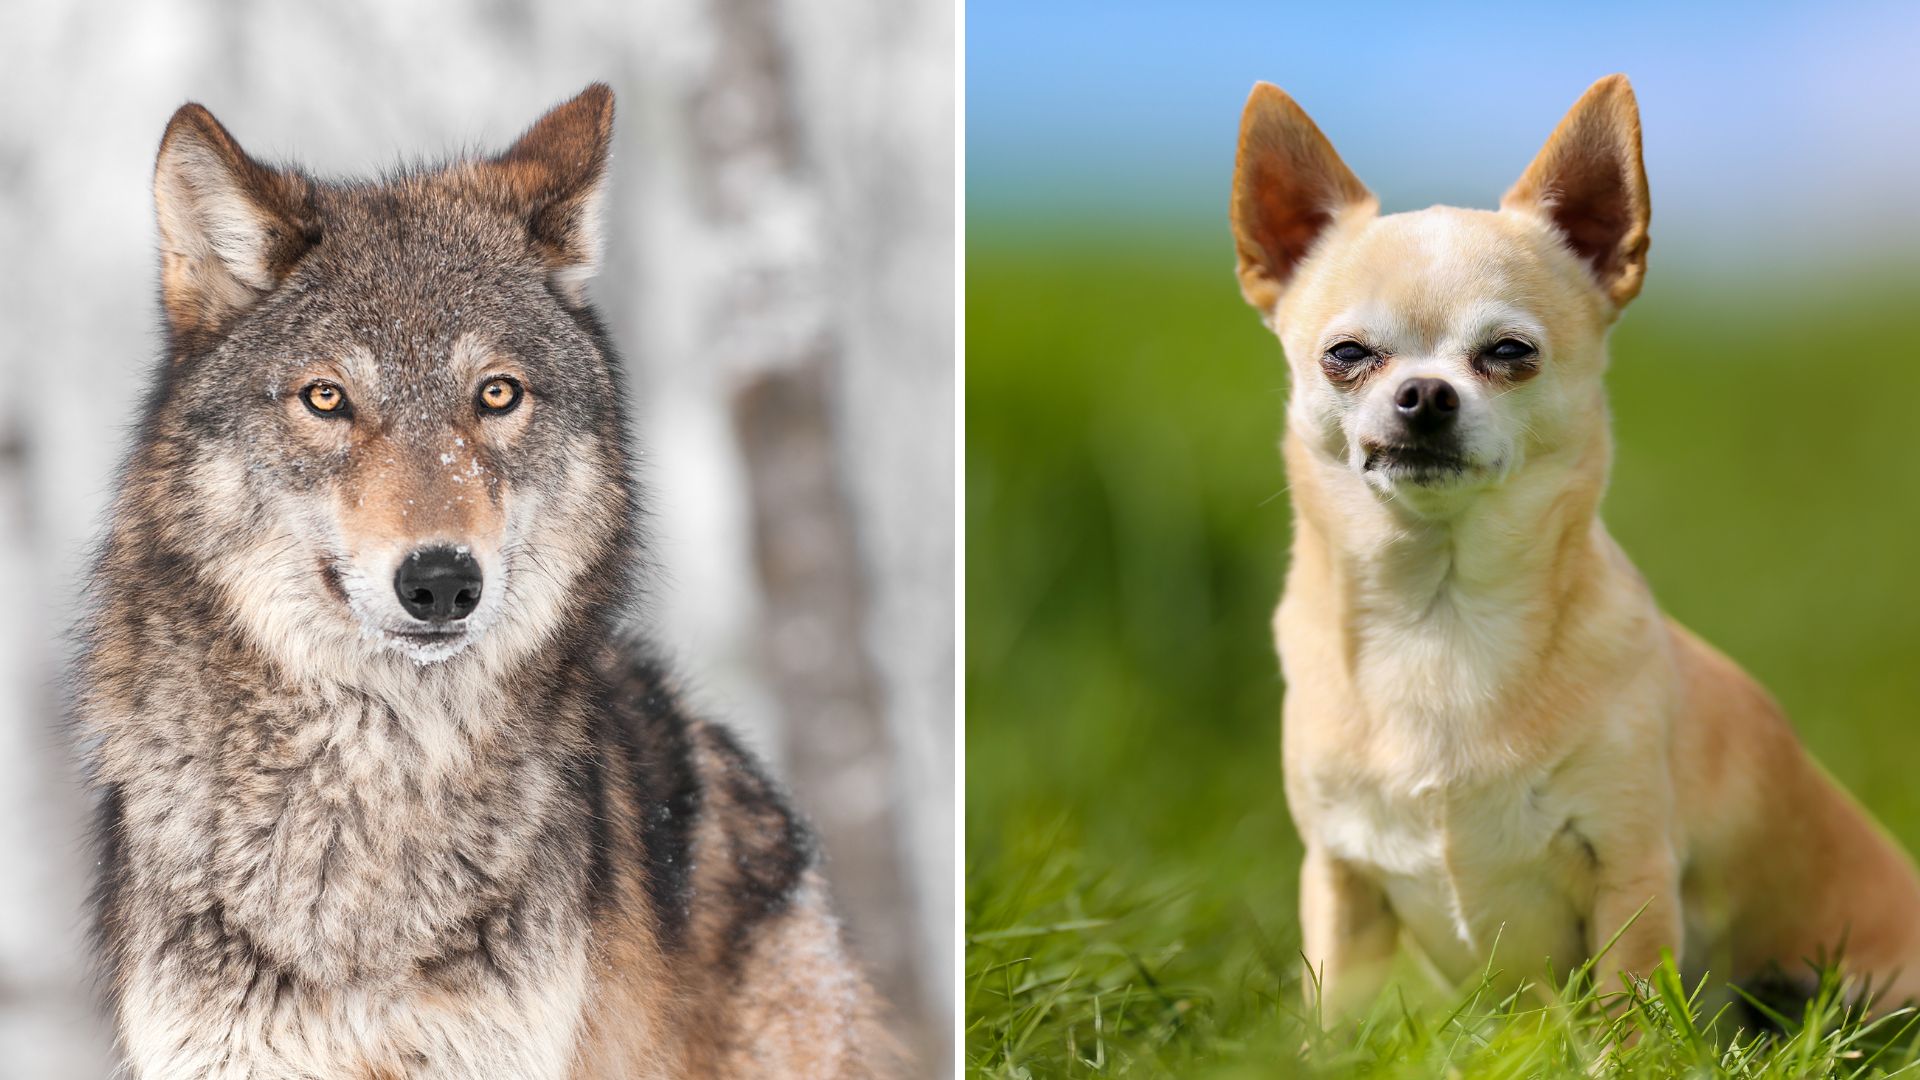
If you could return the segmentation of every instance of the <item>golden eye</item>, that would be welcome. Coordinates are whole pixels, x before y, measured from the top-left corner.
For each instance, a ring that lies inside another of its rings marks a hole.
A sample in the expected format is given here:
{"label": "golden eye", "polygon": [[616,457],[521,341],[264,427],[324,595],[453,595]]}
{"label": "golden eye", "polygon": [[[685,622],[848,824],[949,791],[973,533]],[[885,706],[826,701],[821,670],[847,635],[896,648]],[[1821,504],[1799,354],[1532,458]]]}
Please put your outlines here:
{"label": "golden eye", "polygon": [[482,385],[478,395],[478,401],[483,412],[504,413],[510,411],[519,404],[523,394],[520,384],[514,379],[502,376],[492,378]]}
{"label": "golden eye", "polygon": [[302,392],[302,399],[310,410],[319,415],[334,417],[348,415],[346,396],[342,388],[332,382],[317,381],[305,387]]}

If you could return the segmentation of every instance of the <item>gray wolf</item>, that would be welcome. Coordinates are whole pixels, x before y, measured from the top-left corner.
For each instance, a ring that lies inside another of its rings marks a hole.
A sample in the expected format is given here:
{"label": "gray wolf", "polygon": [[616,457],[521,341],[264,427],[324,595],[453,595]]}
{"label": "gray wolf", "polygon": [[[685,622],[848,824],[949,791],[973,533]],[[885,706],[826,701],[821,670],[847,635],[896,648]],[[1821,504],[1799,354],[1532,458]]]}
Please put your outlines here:
{"label": "gray wolf", "polygon": [[622,631],[643,553],[618,360],[585,291],[596,264],[613,113],[612,92],[598,84],[545,115],[503,153],[338,184],[253,159],[202,106],[184,105],[166,126],[154,175],[167,346],[123,473],[94,579],[76,691],[77,725],[98,797],[97,946],[125,1060],[140,1080],[327,1078],[867,1077],[880,1067],[874,1000],[843,948],[807,829],[775,785],[724,729],[685,712],[662,665]]}
{"label": "gray wolf", "polygon": [[1562,974],[1595,957],[1602,990],[1620,990],[1622,975],[1647,975],[1667,949],[1691,972],[1769,981],[1843,945],[1847,969],[1896,1002],[1920,991],[1920,885],[1909,857],[1807,756],[1775,702],[1732,662],[1662,615],[1647,586],[1596,516],[1612,453],[1603,377],[1609,328],[1641,288],[1648,254],[1649,204],[1637,104],[1625,78],[1603,78],[1577,102],[1494,212],[1440,207],[1386,216],[1298,104],[1270,84],[1256,86],[1243,115],[1231,209],[1242,293],[1284,345],[1291,385],[1284,450],[1296,520],[1291,563],[1275,624],[1285,683],[1283,751],[1287,798],[1306,845],[1299,897],[1304,950],[1331,1013],[1370,1002],[1402,941],[1454,981],[1480,973],[1498,943],[1501,970],[1530,974],[1549,959]]}

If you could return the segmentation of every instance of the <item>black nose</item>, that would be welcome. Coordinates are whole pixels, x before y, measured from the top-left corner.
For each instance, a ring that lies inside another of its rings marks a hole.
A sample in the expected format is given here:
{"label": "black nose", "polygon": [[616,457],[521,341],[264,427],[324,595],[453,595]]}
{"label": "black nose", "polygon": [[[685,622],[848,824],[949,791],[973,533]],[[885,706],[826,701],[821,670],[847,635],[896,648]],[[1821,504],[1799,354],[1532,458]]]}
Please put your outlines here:
{"label": "black nose", "polygon": [[1427,434],[1439,431],[1451,424],[1458,413],[1460,402],[1457,392],[1447,381],[1438,378],[1423,377],[1408,379],[1399,386],[1393,399],[1396,409],[1407,427],[1416,433]]}
{"label": "black nose", "polygon": [[395,589],[402,607],[414,617],[431,622],[447,622],[462,619],[471,613],[478,604],[482,589],[482,573],[475,559],[463,549],[437,547],[413,551],[403,559],[395,577]]}

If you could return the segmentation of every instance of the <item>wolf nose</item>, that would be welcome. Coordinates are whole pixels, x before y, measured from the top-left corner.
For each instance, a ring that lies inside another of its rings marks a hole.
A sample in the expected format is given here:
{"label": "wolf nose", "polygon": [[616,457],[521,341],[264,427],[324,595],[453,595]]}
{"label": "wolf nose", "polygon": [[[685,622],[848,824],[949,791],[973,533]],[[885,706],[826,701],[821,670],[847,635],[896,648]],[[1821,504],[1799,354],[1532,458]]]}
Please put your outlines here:
{"label": "wolf nose", "polygon": [[395,577],[395,589],[402,607],[416,618],[432,622],[447,622],[462,619],[471,613],[479,603],[482,587],[482,573],[475,559],[463,549],[436,547],[413,551],[403,559]]}
{"label": "wolf nose", "polygon": [[1408,379],[1399,386],[1393,399],[1397,411],[1408,428],[1420,434],[1434,433],[1451,424],[1459,410],[1460,402],[1457,392],[1447,381],[1438,378],[1423,377]]}

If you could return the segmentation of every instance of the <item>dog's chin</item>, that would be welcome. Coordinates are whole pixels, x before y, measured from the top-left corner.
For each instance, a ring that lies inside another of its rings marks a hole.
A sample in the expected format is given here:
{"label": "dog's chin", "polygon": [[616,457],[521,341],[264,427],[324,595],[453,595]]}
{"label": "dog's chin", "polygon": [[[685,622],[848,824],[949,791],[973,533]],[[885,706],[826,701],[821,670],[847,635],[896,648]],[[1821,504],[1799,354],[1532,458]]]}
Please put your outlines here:
{"label": "dog's chin", "polygon": [[1369,444],[1362,448],[1360,472],[1371,485],[1386,490],[1410,488],[1439,491],[1478,486],[1497,472],[1497,468],[1483,464],[1451,449],[1410,445]]}

